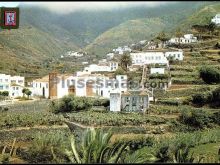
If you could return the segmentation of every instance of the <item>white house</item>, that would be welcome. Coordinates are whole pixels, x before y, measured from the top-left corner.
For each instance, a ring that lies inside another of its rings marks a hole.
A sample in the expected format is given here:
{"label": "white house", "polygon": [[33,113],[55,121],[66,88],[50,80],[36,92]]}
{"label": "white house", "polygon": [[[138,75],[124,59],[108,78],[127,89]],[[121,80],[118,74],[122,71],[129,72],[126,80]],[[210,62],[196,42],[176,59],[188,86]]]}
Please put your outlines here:
{"label": "white house", "polygon": [[110,60],[114,58],[114,53],[109,53],[106,55],[107,59],[109,59]]}
{"label": "white house", "polygon": [[173,57],[175,61],[176,60],[182,61],[184,57],[183,52],[180,48],[178,51],[169,51],[165,52],[165,56],[168,58],[169,57]]}
{"label": "white house", "polygon": [[220,14],[216,14],[215,18],[214,16],[212,20],[211,18],[211,22],[215,23],[216,25],[220,25]]}
{"label": "white house", "polygon": [[150,68],[150,74],[164,74],[165,72],[165,68]]}
{"label": "white house", "polygon": [[195,38],[193,34],[185,34],[184,36],[179,38],[175,37],[170,39],[168,42],[171,43],[176,43],[174,44],[181,43],[182,44],[195,43],[198,41],[196,36]]}
{"label": "white house", "polygon": [[165,56],[163,52],[153,51],[149,51],[151,52],[146,52],[134,53],[130,53],[132,60],[132,65],[137,65],[154,64],[164,64],[168,66],[169,66],[169,62]]}
{"label": "white house", "polygon": [[131,52],[132,51],[130,47],[126,46],[122,47],[119,47],[115,49],[113,49],[113,52],[121,55],[125,52]]}
{"label": "white house", "polygon": [[9,93],[9,96],[12,97],[22,96],[23,95],[22,92],[23,87],[24,89],[25,83],[25,78],[20,76],[13,76],[4,74],[0,74],[0,90],[1,92],[6,91],[10,92]]}
{"label": "white house", "polygon": [[85,65],[89,63],[85,61],[86,62],[82,62],[83,65]]}
{"label": "white house", "polygon": [[107,63],[107,59],[104,63],[104,61],[99,62],[98,66],[97,64],[92,64],[87,67],[84,68],[85,73],[86,72],[91,72],[89,73],[96,72],[109,72],[116,71],[118,68],[118,62],[112,61],[108,61]]}
{"label": "white house", "polygon": [[32,95],[35,96],[42,96],[46,98],[50,97],[49,96],[49,76],[47,76],[49,75],[45,76],[39,79],[34,80],[32,84]]}

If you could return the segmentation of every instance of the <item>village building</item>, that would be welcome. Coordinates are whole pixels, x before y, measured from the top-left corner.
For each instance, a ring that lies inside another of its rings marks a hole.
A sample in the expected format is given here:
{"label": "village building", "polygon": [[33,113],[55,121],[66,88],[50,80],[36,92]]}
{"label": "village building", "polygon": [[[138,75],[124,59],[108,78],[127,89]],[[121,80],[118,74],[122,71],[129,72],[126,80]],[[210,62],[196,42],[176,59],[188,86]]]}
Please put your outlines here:
{"label": "village building", "polygon": [[171,50],[170,50],[166,52],[165,51],[165,55],[168,59],[168,57],[173,57],[174,60],[177,60],[182,61],[184,57],[183,52],[180,48],[178,51],[174,50],[175,51]]}
{"label": "village building", "polygon": [[169,62],[165,56],[163,52],[153,51],[148,51],[148,52],[132,53],[130,53],[132,60],[132,65],[139,65],[144,66],[142,65],[156,64],[160,64],[164,65],[169,66]]}
{"label": "village building", "polygon": [[85,73],[86,72],[91,72],[89,73],[96,72],[112,72],[117,70],[118,68],[118,62],[114,61],[108,61],[105,59],[101,61],[100,60],[98,65],[96,64],[92,64],[87,67],[84,68]]}
{"label": "village building", "polygon": [[9,92],[9,96],[12,97],[16,97],[24,95],[22,93],[22,91],[23,87],[24,89],[25,83],[25,78],[20,76],[13,76],[4,74],[0,74],[0,90],[1,92],[5,91]]}
{"label": "village building", "polygon": [[119,47],[115,49],[113,49],[113,52],[120,55],[124,54],[126,52],[131,52],[132,51],[130,47],[126,46],[122,47]]}
{"label": "village building", "polygon": [[108,60],[112,60],[114,57],[114,53],[108,53],[106,56],[106,57]]}
{"label": "village building", "polygon": [[52,73],[40,79],[34,80],[33,83],[33,91],[32,91],[34,96],[42,96],[46,98],[50,98],[52,99],[57,98],[61,98],[66,95],[72,94],[76,96],[97,97],[109,98],[111,90],[116,89],[117,89],[122,93],[127,91],[126,83],[127,81],[127,76],[125,75],[117,75],[115,79],[110,79],[110,78],[100,74],[86,74],[84,71],[84,74],[72,75]]}
{"label": "village building", "polygon": [[184,36],[179,38],[175,37],[170,39],[168,42],[168,43],[173,44],[179,44],[177,43],[183,44],[196,43],[198,41],[196,36],[195,38],[193,34],[185,34]]}
{"label": "village building", "polygon": [[215,25],[220,25],[220,14],[216,14],[216,16],[211,19],[211,22],[217,24]]}
{"label": "village building", "polygon": [[127,92],[119,94],[121,93],[117,91],[112,91],[110,95],[110,111],[114,112],[118,112],[122,111],[127,112],[146,112],[146,111],[149,107],[149,94],[144,90],[139,89],[137,90],[128,90]]}

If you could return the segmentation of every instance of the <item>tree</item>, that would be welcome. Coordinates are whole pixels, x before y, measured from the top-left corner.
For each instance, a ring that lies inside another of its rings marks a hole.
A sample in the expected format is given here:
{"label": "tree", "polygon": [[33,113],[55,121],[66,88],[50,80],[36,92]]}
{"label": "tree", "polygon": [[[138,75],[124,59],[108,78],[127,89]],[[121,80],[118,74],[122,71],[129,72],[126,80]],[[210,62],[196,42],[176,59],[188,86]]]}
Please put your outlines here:
{"label": "tree", "polygon": [[30,90],[28,90],[24,93],[28,96],[28,100],[29,98],[32,93]]}
{"label": "tree", "polygon": [[162,32],[160,32],[156,38],[162,42],[163,43],[168,40],[168,38],[163,30]]}
{"label": "tree", "polygon": [[216,24],[212,22],[208,25],[208,29],[211,33],[212,34],[216,27]]}
{"label": "tree", "polygon": [[130,54],[128,53],[126,53],[122,55],[120,60],[120,64],[123,69],[127,71],[128,67],[128,66],[132,64],[132,60]]}
{"label": "tree", "polygon": [[200,74],[200,78],[202,78],[204,82],[208,83],[206,84],[220,83],[220,71],[217,69],[213,67],[208,66],[204,66],[200,68],[199,72]]}
{"label": "tree", "polygon": [[1,95],[6,97],[9,96],[9,92],[7,91],[3,91],[1,94]]}
{"label": "tree", "polygon": [[121,75],[125,74],[125,71],[120,67],[115,71],[115,75]]}
{"label": "tree", "polygon": [[25,95],[28,89],[26,88],[24,88],[22,89],[23,97],[25,97]]}

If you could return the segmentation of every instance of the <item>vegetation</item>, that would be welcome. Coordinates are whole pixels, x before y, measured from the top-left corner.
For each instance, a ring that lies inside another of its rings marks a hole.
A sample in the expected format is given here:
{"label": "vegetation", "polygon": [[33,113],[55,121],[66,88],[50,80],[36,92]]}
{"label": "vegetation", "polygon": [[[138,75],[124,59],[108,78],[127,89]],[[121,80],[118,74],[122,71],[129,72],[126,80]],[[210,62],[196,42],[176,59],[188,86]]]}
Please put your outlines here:
{"label": "vegetation", "polygon": [[200,78],[202,78],[204,82],[208,83],[206,84],[220,83],[220,71],[217,69],[213,67],[207,66],[203,66],[200,70]]}
{"label": "vegetation", "polygon": [[148,116],[146,113],[145,115],[136,113],[119,113],[119,114],[111,112],[103,112],[103,113],[92,111],[87,112],[85,111],[81,111],[83,112],[73,113],[69,113],[65,115],[68,116],[68,117],[70,121],[77,122],[81,123],[85,125],[102,126],[123,126],[130,125],[139,126],[143,124],[152,123],[150,124],[156,125],[164,123],[166,123],[166,119],[161,118],[154,116]]}
{"label": "vegetation", "polygon": [[120,60],[120,64],[122,68],[126,71],[128,70],[128,65],[129,67],[132,63],[132,60],[130,54],[126,54],[126,53],[122,55]]}
{"label": "vegetation", "polygon": [[92,106],[102,106],[106,107],[109,106],[109,100],[105,99],[96,99],[85,97],[77,97],[73,95],[68,95],[70,96],[64,96],[62,99],[54,101],[51,101],[49,107],[51,112],[56,113],[54,114],[62,112],[64,113],[67,112],[75,112],[83,110],[88,110],[92,108]]}

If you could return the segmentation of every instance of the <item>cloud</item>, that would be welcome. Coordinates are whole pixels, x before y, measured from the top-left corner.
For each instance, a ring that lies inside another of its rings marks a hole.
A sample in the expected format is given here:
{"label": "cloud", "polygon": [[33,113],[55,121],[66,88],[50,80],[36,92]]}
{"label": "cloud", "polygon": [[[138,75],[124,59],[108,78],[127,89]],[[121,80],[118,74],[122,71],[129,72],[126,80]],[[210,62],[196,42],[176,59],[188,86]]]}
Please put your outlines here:
{"label": "cloud", "polygon": [[163,4],[161,5],[168,3],[166,2],[158,2],[160,1],[155,2],[151,1],[145,2],[141,1],[131,2],[125,2],[120,1],[116,2],[23,2],[20,4],[29,5],[40,6],[48,9],[54,12],[60,13],[63,14],[68,14],[68,13],[80,10],[107,10],[119,8],[123,8],[137,6],[143,6],[143,5],[147,7],[153,7]]}
{"label": "cloud", "polygon": [[0,2],[0,7],[17,7],[19,4],[19,2]]}

